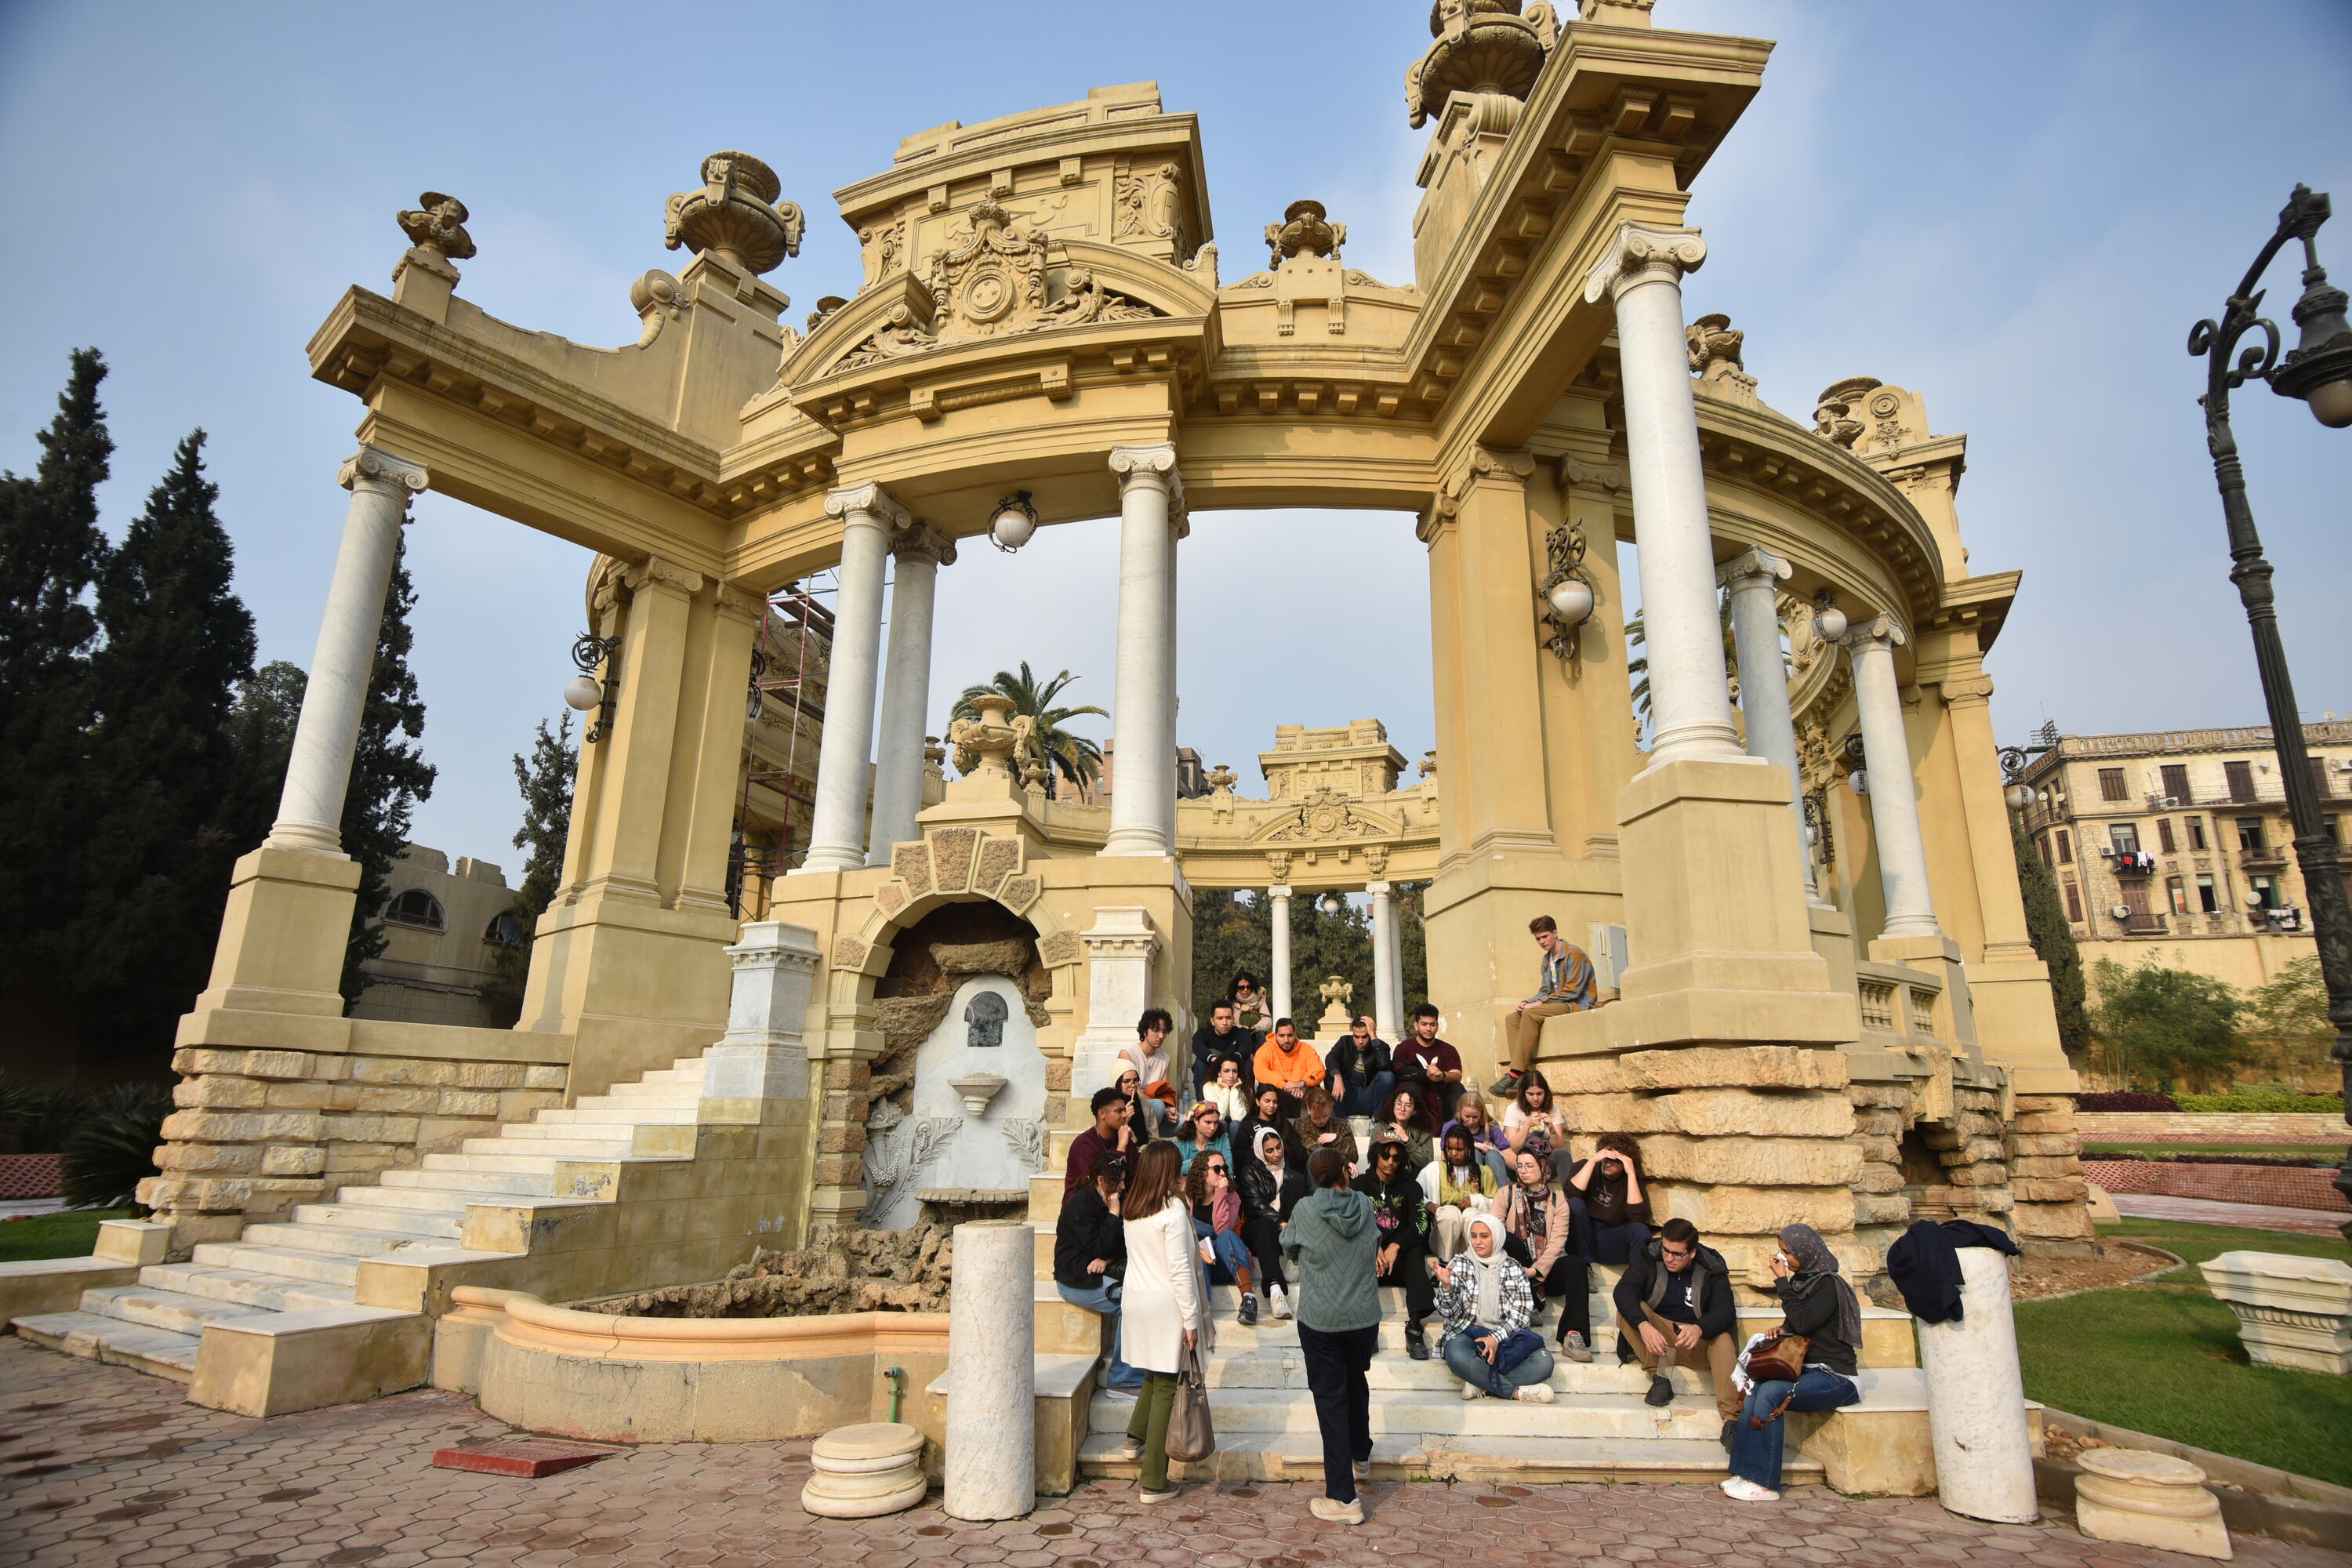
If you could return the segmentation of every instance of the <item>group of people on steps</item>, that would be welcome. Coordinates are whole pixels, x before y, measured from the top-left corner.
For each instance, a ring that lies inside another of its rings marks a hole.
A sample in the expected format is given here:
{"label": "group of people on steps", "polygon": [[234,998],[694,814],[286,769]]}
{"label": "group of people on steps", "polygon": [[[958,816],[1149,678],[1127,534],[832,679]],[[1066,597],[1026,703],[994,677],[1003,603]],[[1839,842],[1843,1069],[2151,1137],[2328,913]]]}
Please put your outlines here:
{"label": "group of people on steps", "polygon": [[[1140,1461],[1143,1501],[1174,1498],[1163,1444],[1182,1360],[1214,1348],[1209,1287],[1233,1285],[1240,1326],[1255,1327],[1263,1314],[1295,1324],[1323,1436],[1327,1490],[1312,1506],[1318,1518],[1361,1522],[1356,1484],[1370,1475],[1368,1366],[1379,1349],[1381,1287],[1402,1289],[1406,1356],[1444,1361],[1464,1397],[1550,1403],[1555,1360],[1593,1361],[1589,1273],[1595,1264],[1622,1266],[1611,1297],[1618,1357],[1649,1373],[1648,1404],[1669,1404],[1674,1364],[1708,1370],[1731,1472],[1722,1489],[1740,1501],[1778,1499],[1786,1411],[1823,1411],[1855,1402],[1860,1302],[1821,1236],[1804,1224],[1783,1228],[1769,1265],[1786,1330],[1811,1342],[1800,1380],[1748,1382],[1728,1264],[1683,1217],[1656,1226],[1636,1143],[1621,1133],[1605,1134],[1580,1159],[1533,1054],[1543,1018],[1596,1005],[1591,961],[1541,916],[1529,928],[1542,953],[1538,990],[1505,1019],[1507,1073],[1490,1089],[1500,1113],[1465,1089],[1460,1052],[1439,1037],[1439,1010],[1423,1003],[1404,1043],[1391,1047],[1363,1016],[1326,1057],[1268,1010],[1256,977],[1244,973],[1192,1038],[1191,1092],[1180,1115],[1169,1080],[1169,1013],[1146,1011],[1115,1082],[1092,1096],[1093,1122],[1070,1145],[1055,1250],[1055,1287],[1067,1302],[1118,1320],[1104,1388],[1137,1401],[1122,1457]],[[1547,1346],[1543,1318],[1556,1300],[1559,1320]],[[1373,1122],[1367,1147],[1350,1121]]]}

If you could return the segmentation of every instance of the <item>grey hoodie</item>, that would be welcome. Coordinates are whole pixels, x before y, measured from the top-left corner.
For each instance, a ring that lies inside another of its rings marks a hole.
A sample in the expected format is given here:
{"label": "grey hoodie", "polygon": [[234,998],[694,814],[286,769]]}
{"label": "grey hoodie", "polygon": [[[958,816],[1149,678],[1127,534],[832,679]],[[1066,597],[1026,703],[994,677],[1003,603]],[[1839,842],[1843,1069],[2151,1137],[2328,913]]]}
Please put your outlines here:
{"label": "grey hoodie", "polygon": [[1362,1194],[1341,1187],[1320,1189],[1297,1205],[1282,1234],[1282,1249],[1299,1272],[1296,1313],[1298,1323],[1325,1333],[1377,1326],[1381,1315],[1375,1268],[1378,1233],[1372,1204]]}

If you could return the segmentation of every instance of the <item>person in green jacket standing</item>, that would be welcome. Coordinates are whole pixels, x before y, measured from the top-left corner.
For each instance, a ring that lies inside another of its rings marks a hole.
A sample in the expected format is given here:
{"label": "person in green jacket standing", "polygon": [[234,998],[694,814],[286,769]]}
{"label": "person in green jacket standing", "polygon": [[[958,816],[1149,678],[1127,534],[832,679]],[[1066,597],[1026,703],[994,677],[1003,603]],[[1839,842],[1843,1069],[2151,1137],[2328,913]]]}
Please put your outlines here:
{"label": "person in green jacket standing", "polygon": [[1360,1525],[1365,1517],[1355,1489],[1357,1479],[1369,1479],[1372,1443],[1370,1429],[1368,1369],[1377,1345],[1381,1310],[1374,1268],[1379,1233],[1370,1200],[1349,1187],[1346,1160],[1335,1150],[1326,1146],[1313,1153],[1307,1167],[1316,1191],[1296,1205],[1282,1234],[1282,1249],[1298,1274],[1296,1319],[1309,1387],[1314,1398],[1324,1451],[1327,1492],[1310,1501],[1310,1511],[1320,1520]]}

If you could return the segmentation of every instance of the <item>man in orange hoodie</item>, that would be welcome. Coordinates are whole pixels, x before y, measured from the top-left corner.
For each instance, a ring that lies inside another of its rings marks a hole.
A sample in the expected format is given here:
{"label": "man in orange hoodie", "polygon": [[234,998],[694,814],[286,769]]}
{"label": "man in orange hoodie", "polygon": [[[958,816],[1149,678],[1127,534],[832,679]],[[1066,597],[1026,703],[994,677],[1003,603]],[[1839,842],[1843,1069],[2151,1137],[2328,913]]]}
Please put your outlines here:
{"label": "man in orange hoodie", "polygon": [[1283,1094],[1283,1115],[1293,1118],[1301,1112],[1305,1090],[1319,1084],[1324,1075],[1324,1063],[1316,1049],[1299,1041],[1290,1018],[1278,1019],[1271,1036],[1258,1049],[1254,1059],[1255,1082],[1276,1087]]}

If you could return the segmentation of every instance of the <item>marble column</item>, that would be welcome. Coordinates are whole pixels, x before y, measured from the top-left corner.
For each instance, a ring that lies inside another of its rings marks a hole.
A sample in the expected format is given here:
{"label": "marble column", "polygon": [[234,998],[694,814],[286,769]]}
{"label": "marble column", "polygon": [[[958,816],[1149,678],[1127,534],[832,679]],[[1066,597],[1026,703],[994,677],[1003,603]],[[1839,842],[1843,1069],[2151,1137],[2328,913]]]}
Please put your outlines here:
{"label": "marble column", "polygon": [[2038,1517],[2034,1468],[2016,1342],[2008,1256],[1990,1247],[1961,1247],[1956,1252],[1962,1276],[1962,1317],[1943,1323],[1918,1323],[1919,1350],[1935,1457],[1939,1501],[1947,1510],[1973,1519],[2026,1524]]}
{"label": "marble column", "polygon": [[1934,910],[1914,777],[1893,651],[1906,637],[1890,616],[1879,616],[1854,626],[1841,641],[1851,658],[1864,752],[1867,795],[1883,888],[1886,919],[1881,934],[1887,938],[1930,937],[1941,935]]}
{"label": "marble column", "polygon": [[424,466],[366,444],[343,464],[337,479],[352,495],[289,756],[278,816],[266,841],[269,847],[341,856],[340,826],[390,582],[410,493],[426,489],[429,475]]}
{"label": "marble column", "polygon": [[955,544],[927,526],[916,523],[894,543],[895,574],[877,751],[872,795],[871,831],[866,865],[888,865],[894,845],[915,838],[925,776],[923,753],[930,672],[937,569],[955,560]]}
{"label": "marble column", "polygon": [[1622,226],[1606,257],[1587,277],[1585,299],[1595,304],[1606,294],[1614,300],[1652,707],[1651,766],[1693,758],[1735,758],[1742,755],[1731,717],[1716,594],[1715,563],[1688,359],[1679,278],[1702,265],[1706,249],[1696,230],[1652,230],[1630,224]]}
{"label": "marble column", "polygon": [[1189,522],[1184,513],[1180,477],[1171,474],[1170,566],[1166,577],[1165,634],[1162,647],[1165,683],[1166,743],[1171,783],[1164,799],[1164,826],[1171,855],[1176,840],[1178,799],[1172,781],[1178,750],[1179,697],[1177,681],[1178,608],[1179,571],[1174,546],[1189,535]]}
{"label": "marble column", "polygon": [[1109,465],[1119,477],[1121,505],[1120,580],[1114,695],[1114,744],[1117,760],[1109,830],[1102,854],[1115,856],[1167,856],[1172,854],[1175,773],[1171,718],[1175,535],[1171,520],[1181,508],[1173,446],[1113,448]]}
{"label": "marble column", "polygon": [[1371,914],[1374,981],[1373,1013],[1377,1037],[1391,1042],[1398,1040],[1401,1025],[1401,963],[1391,885],[1386,881],[1372,881],[1367,885]]}
{"label": "marble column", "polygon": [[1025,1222],[991,1221],[962,1224],[954,1228],[942,1509],[950,1517],[971,1521],[1025,1517],[1035,1507],[1034,1323],[1034,1230]]}
{"label": "marble column", "polygon": [[[1273,1018],[1291,1017],[1291,941],[1290,916],[1291,887],[1278,884],[1269,888],[1271,954],[1267,988]],[[1273,1021],[1269,1018],[1267,1027],[1270,1032]]]}
{"label": "marble column", "polygon": [[1790,699],[1778,606],[1778,584],[1792,574],[1790,562],[1752,547],[1719,568],[1718,582],[1729,590],[1748,752],[1788,771],[1790,783],[1792,816],[1800,845],[1800,862],[1809,900],[1816,894],[1811,856],[1806,845],[1801,771]]}
{"label": "marble column", "polygon": [[892,537],[910,525],[909,515],[877,485],[868,484],[829,492],[824,504],[827,514],[844,520],[838,595],[809,847],[802,871],[842,871],[864,866],[870,758],[874,738],[884,582]]}

